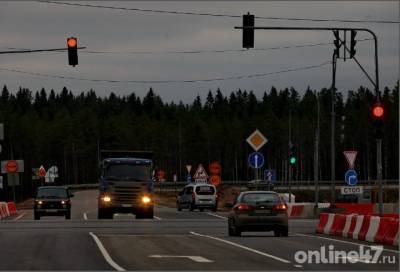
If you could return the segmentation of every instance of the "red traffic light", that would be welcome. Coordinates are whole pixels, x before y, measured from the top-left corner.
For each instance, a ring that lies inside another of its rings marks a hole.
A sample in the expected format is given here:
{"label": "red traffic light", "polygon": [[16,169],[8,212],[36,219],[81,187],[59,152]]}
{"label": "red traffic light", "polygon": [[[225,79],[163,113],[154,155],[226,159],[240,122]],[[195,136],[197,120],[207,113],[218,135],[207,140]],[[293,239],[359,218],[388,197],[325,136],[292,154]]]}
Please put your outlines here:
{"label": "red traffic light", "polygon": [[376,104],[373,106],[372,113],[374,118],[381,118],[384,114],[384,109],[382,105],[380,104]]}
{"label": "red traffic light", "polygon": [[67,39],[67,43],[68,47],[77,47],[77,38],[72,37]]}

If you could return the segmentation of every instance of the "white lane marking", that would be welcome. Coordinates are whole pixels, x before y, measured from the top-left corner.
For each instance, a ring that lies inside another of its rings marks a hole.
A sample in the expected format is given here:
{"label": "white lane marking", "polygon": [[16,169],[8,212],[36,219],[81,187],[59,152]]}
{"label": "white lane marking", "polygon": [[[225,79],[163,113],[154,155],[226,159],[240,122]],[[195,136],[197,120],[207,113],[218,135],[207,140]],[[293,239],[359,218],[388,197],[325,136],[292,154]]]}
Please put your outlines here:
{"label": "white lane marking", "polygon": [[206,213],[209,215],[222,219],[226,220],[229,218],[222,216],[212,213],[208,212],[210,213]]}
{"label": "white lane marking", "polygon": [[241,248],[260,255],[271,258],[284,263],[291,263],[290,261],[273,255],[250,248],[233,242],[219,238],[213,236],[200,234],[192,231],[190,233],[196,236],[204,237],[219,241],[225,243]]}
{"label": "white lane marking", "polygon": [[84,211],[83,216],[84,220],[88,220],[87,213],[85,212]]}
{"label": "white lane marking", "polygon": [[304,266],[297,264],[293,266],[297,268],[302,268]]}
{"label": "white lane marking", "polygon": [[[370,245],[359,243],[349,241],[341,240],[325,237],[314,235],[310,235],[295,233],[293,233],[294,235],[306,237],[317,238],[322,239],[339,242],[344,243],[361,246],[371,247],[377,246],[375,245]],[[399,253],[400,251],[393,250],[384,248],[382,249],[385,251],[396,253]]]}
{"label": "white lane marking", "polygon": [[155,217],[153,218],[160,221],[161,220],[163,219],[161,218],[156,216],[152,216]]}
{"label": "white lane marking", "polygon": [[116,270],[119,271],[126,271],[125,269],[120,266],[115,262],[113,260],[103,245],[100,240],[96,235],[91,232],[88,233],[92,236],[92,237],[96,243],[105,260]]}
{"label": "white lane marking", "polygon": [[148,257],[153,258],[187,258],[195,262],[208,263],[214,262],[213,261],[208,259],[201,256],[192,256],[174,255],[151,255]]}
{"label": "white lane marking", "polygon": [[23,217],[26,213],[23,213],[21,214],[17,217],[12,220],[15,221],[16,221]]}

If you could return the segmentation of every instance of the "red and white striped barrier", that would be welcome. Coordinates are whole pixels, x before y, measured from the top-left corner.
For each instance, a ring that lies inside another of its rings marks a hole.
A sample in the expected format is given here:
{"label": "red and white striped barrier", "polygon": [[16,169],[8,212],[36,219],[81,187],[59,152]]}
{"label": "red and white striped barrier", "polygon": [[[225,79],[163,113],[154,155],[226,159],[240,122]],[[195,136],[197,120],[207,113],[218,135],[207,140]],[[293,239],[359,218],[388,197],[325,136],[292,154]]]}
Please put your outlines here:
{"label": "red and white striped barrier", "polygon": [[14,202],[7,202],[7,205],[10,217],[12,215],[18,214],[17,213],[17,211],[16,206]]}
{"label": "red and white striped barrier", "polygon": [[6,218],[6,217],[10,216],[7,204],[6,202],[0,202],[0,219]]}
{"label": "red and white striped barrier", "polygon": [[360,215],[350,214],[350,215],[326,213],[321,213],[320,216],[319,223],[316,230],[317,233],[331,235],[353,238],[359,240],[392,245],[396,246],[399,242],[399,219],[391,217],[383,217],[367,215]]}

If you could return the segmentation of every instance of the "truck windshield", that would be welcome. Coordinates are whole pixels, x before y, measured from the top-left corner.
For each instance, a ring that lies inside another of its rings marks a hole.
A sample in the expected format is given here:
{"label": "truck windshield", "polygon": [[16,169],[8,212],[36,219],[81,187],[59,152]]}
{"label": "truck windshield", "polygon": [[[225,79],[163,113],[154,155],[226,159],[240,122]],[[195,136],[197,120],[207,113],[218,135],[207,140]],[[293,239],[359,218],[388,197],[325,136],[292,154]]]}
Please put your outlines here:
{"label": "truck windshield", "polygon": [[66,198],[68,197],[67,190],[63,188],[41,188],[38,190],[37,197],[38,198]]}
{"label": "truck windshield", "polygon": [[105,172],[105,178],[108,179],[121,179],[135,181],[148,181],[151,177],[150,173],[151,173],[150,165],[145,165],[123,164],[111,164],[106,167]]}

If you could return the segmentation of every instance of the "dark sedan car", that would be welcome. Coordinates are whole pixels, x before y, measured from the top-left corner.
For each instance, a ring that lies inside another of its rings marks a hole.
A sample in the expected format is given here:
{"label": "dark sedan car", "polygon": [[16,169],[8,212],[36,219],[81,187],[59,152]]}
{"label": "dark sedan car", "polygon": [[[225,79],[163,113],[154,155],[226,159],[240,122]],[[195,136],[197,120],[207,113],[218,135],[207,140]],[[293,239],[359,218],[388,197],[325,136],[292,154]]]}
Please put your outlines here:
{"label": "dark sedan car", "polygon": [[233,207],[232,208],[228,216],[228,231],[230,236],[240,236],[242,231],[274,231],[274,236],[288,236],[288,224],[287,207],[276,192],[268,191],[248,191],[240,193],[234,204],[227,205]]}
{"label": "dark sedan car", "polygon": [[39,221],[41,216],[65,216],[66,220],[71,218],[71,203],[70,198],[74,196],[69,192],[68,188],[60,186],[46,186],[44,187],[39,187],[37,193],[34,203],[34,219]]}

